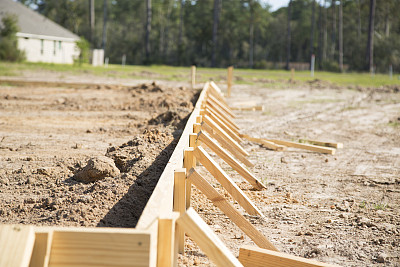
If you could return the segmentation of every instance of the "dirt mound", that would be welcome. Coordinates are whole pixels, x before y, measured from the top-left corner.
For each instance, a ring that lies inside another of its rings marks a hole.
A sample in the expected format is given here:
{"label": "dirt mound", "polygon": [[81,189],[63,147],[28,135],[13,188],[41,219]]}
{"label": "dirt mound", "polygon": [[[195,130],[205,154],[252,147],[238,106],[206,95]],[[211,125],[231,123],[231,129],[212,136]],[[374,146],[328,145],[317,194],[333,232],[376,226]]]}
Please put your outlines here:
{"label": "dirt mound", "polygon": [[136,173],[141,168],[137,169],[137,167],[143,166],[147,166],[156,153],[168,146],[173,140],[172,134],[165,132],[161,132],[156,129],[151,130],[147,130],[142,134],[136,136],[131,140],[119,146],[110,147],[105,155],[113,159],[117,167],[120,171],[124,173],[132,171]]}
{"label": "dirt mound", "polygon": [[87,165],[74,176],[75,180],[85,182],[94,182],[105,178],[106,177],[112,177],[120,174],[120,171],[116,167],[114,163],[110,158],[106,157],[97,157],[89,160]]}

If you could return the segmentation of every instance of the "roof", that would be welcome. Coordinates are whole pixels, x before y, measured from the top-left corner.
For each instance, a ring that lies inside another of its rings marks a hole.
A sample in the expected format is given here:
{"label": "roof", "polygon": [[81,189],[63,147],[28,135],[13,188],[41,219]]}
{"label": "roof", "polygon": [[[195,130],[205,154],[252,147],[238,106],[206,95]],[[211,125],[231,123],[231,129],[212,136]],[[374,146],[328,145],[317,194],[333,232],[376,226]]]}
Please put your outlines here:
{"label": "roof", "polygon": [[20,29],[19,33],[57,37],[65,38],[69,38],[78,40],[79,36],[75,35],[75,34],[56,23],[42,15],[34,11],[20,3],[9,0],[0,0],[0,20],[7,14],[13,14],[17,15],[18,19],[18,25]]}

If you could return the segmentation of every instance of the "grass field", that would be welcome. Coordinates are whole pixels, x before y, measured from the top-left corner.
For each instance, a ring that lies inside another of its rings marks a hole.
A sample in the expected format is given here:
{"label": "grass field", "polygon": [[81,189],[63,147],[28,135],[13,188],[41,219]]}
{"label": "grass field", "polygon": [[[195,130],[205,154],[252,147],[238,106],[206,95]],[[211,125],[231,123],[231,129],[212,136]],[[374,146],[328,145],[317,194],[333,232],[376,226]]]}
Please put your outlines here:
{"label": "grass field", "polygon": [[[84,73],[102,76],[121,78],[141,79],[152,78],[150,79],[177,81],[187,81],[190,77],[190,67],[177,67],[160,65],[144,66],[132,66],[110,65],[107,67],[94,67],[88,64],[78,65],[51,64],[43,63],[14,63],[0,62],[0,76],[19,76],[23,71],[38,70],[42,69],[59,72],[66,72],[66,74],[80,74]],[[384,85],[400,85],[400,74],[394,74],[392,79],[386,74],[377,74],[373,76],[367,73],[348,73],[316,72],[312,78],[309,71],[296,71],[294,76],[296,81],[311,81],[315,79],[326,81],[339,85],[346,86],[378,87]],[[242,84],[250,84],[263,83],[271,81],[276,82],[285,81],[291,79],[291,72],[282,70],[264,70],[242,69],[234,69],[235,83]],[[218,82],[222,81],[226,79],[226,69],[216,68],[197,68],[197,82],[202,83],[211,79]]]}

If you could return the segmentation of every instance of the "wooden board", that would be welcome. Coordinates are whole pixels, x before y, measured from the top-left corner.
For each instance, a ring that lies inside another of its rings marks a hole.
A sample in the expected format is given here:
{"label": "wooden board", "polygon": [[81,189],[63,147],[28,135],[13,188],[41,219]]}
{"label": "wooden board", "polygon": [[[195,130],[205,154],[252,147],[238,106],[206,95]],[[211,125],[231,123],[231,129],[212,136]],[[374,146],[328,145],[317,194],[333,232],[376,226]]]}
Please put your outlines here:
{"label": "wooden board", "polygon": [[307,142],[314,145],[329,147],[338,148],[343,148],[343,143],[326,142],[313,140],[304,139],[300,139],[299,142]]}
{"label": "wooden board", "polygon": [[282,145],[289,147],[293,147],[322,153],[334,155],[336,150],[334,148],[330,148],[313,145],[303,144],[294,142],[278,140],[276,139],[265,139],[268,141],[274,142],[274,143]]}
{"label": "wooden board", "polygon": [[198,100],[193,111],[188,120],[176,147],[162,173],[153,192],[144,209],[136,227],[138,229],[146,229],[160,216],[166,217],[170,216],[173,209],[173,199],[174,173],[175,169],[183,167],[183,150],[189,146],[189,134],[191,134],[193,129],[193,125],[196,121],[196,117],[200,115],[200,111],[201,105],[211,84],[207,82],[204,86],[201,92]]}
{"label": "wooden board", "polygon": [[213,119],[206,115],[204,116],[203,117],[203,122],[207,123],[207,125],[211,127],[215,133],[220,135],[239,152],[245,156],[249,156],[249,153],[243,149],[243,147],[239,144],[232,138],[216,123],[212,120]]}
{"label": "wooden board", "polygon": [[175,238],[176,225],[176,221],[181,214],[174,212],[171,218],[160,218],[158,221],[158,231],[157,254],[157,267],[170,267],[174,266],[177,262],[177,254],[178,254],[176,241]]}
{"label": "wooden board", "polygon": [[217,107],[212,103],[211,104],[209,99],[208,98],[204,107],[214,114],[217,117],[234,131],[234,132],[238,132],[240,128],[239,127],[233,120],[232,118],[225,114],[222,110]]}
{"label": "wooden board", "polygon": [[313,260],[303,258],[280,252],[273,251],[252,246],[244,245],[246,246],[241,247],[239,253],[239,261],[246,267],[288,267],[286,266],[295,267],[333,267],[334,265],[327,264],[323,263]]}
{"label": "wooden board", "polygon": [[204,194],[222,211],[247,235],[252,239],[254,243],[261,247],[277,251],[276,247],[264,236],[247,220],[221,195],[194,169],[190,169],[189,172],[188,179]]}
{"label": "wooden board", "polygon": [[236,171],[253,186],[254,189],[259,190],[266,188],[264,184],[260,181],[244,167],[234,158],[220,146],[213,140],[209,137],[209,135],[204,132],[201,131],[198,136],[199,140],[201,141],[217,154],[217,155],[233,168]]}
{"label": "wooden board", "polygon": [[229,115],[230,118],[234,118],[236,117],[235,115],[227,105],[223,102],[214,97],[213,95],[209,94],[207,99],[207,103],[208,101],[214,105],[219,109],[225,113],[225,114]]}
{"label": "wooden board", "polygon": [[35,241],[31,258],[29,266],[32,267],[46,267],[48,266],[51,249],[52,240],[53,236],[53,231],[48,231],[50,232],[36,232],[35,235]]}
{"label": "wooden board", "polygon": [[251,162],[241,153],[230,143],[219,134],[215,132],[214,131],[207,123],[203,122],[200,130],[203,129],[209,134],[211,138],[215,139],[221,146],[227,150],[236,158],[241,162],[248,167],[254,167],[254,164]]}
{"label": "wooden board", "polygon": [[209,155],[202,147],[198,147],[194,152],[195,156],[200,162],[216,179],[228,192],[250,215],[254,215],[264,217],[262,213],[252,202],[246,195],[234,182],[226,173]]}
{"label": "wooden board", "polygon": [[0,225],[0,266],[9,267],[28,267],[32,253],[33,247],[34,247],[35,237],[34,231],[32,226],[20,225]]}
{"label": "wooden board", "polygon": [[245,111],[262,111],[264,110],[264,106],[262,105],[255,105],[253,106],[234,107],[231,107],[232,110]]}
{"label": "wooden board", "polygon": [[210,228],[192,208],[189,208],[177,221],[178,225],[183,227],[188,234],[196,243],[205,254],[218,266],[230,267],[231,266],[240,267],[242,265],[219,238],[215,234]]}
{"label": "wooden board", "polygon": [[108,266],[112,267],[133,266],[153,266],[150,261],[151,254],[157,251],[151,251],[152,243],[152,232],[122,229],[98,228],[87,228],[83,229],[75,228],[66,228],[64,229],[55,229],[53,235],[52,249],[51,249],[49,267],[86,266]]}
{"label": "wooden board", "polygon": [[203,114],[201,115],[206,115],[208,116],[234,140],[239,143],[243,142],[242,141],[238,134],[236,133],[224,123],[217,117],[208,109],[205,109]]}
{"label": "wooden board", "polygon": [[[179,214],[183,214],[185,212],[186,208],[186,169],[182,168],[175,170],[174,177],[174,210],[175,212],[179,212]],[[178,252],[180,253],[184,253],[184,248],[185,238],[183,230],[179,227],[177,227],[176,230],[176,241],[178,244]]]}
{"label": "wooden board", "polygon": [[239,136],[250,141],[255,142],[262,145],[267,148],[270,149],[277,151],[282,151],[286,150],[286,147],[281,145],[276,144],[272,142],[265,140],[266,139],[255,138],[245,134],[242,134]]}

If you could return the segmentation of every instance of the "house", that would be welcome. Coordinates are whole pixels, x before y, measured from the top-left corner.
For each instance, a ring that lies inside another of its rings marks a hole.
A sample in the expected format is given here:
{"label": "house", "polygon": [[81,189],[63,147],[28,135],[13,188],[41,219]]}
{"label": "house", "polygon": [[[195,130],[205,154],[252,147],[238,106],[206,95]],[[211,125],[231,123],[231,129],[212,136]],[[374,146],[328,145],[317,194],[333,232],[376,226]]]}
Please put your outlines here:
{"label": "house", "polygon": [[32,62],[38,62],[59,63],[72,64],[75,58],[79,57],[79,50],[75,42],[81,38],[51,20],[32,10],[20,3],[9,0],[0,0],[0,21],[7,14],[15,14],[18,18],[18,25],[20,30],[17,34],[18,40],[18,49],[25,51],[27,61]]}

